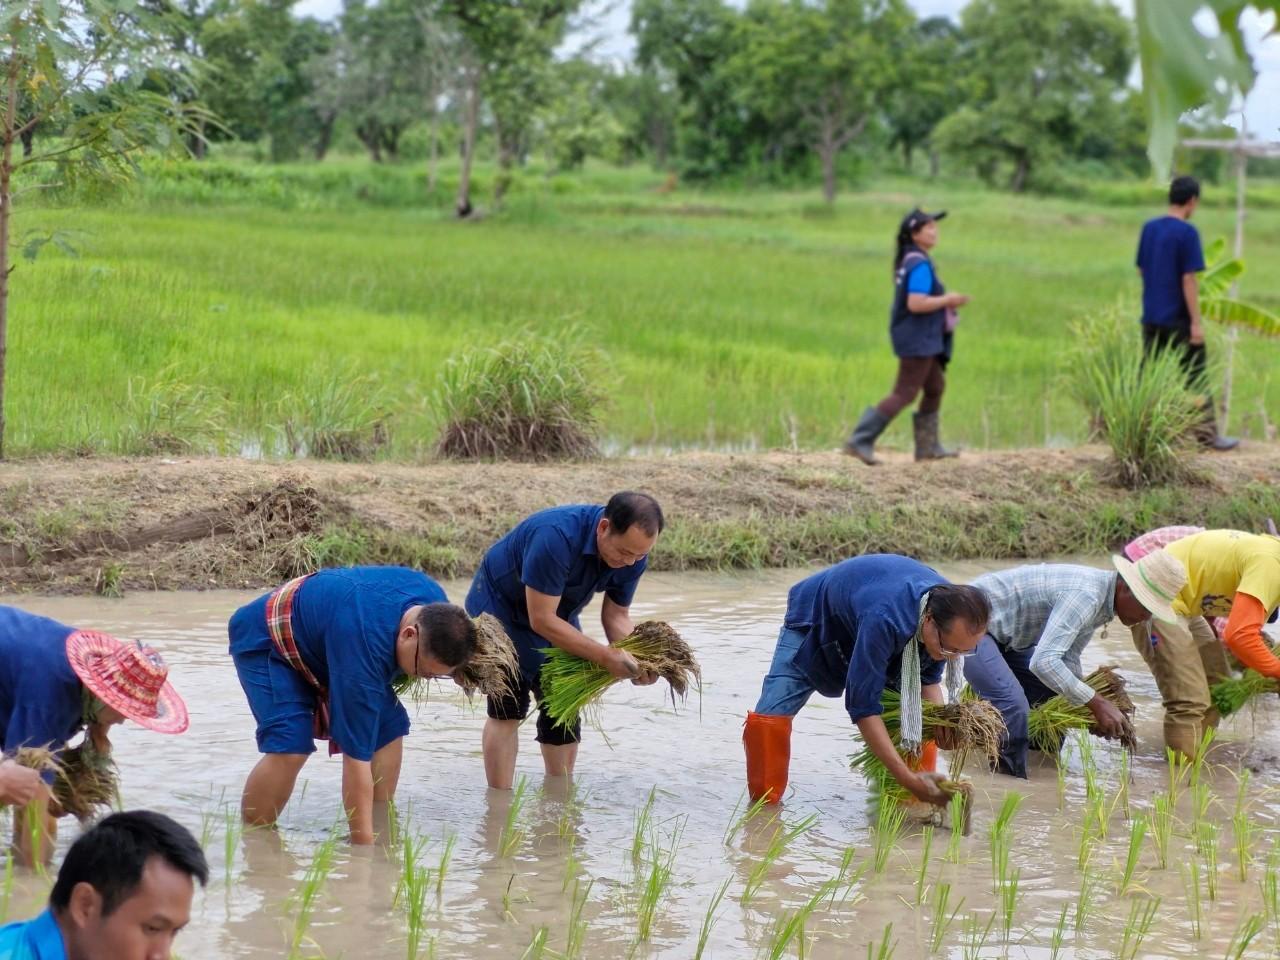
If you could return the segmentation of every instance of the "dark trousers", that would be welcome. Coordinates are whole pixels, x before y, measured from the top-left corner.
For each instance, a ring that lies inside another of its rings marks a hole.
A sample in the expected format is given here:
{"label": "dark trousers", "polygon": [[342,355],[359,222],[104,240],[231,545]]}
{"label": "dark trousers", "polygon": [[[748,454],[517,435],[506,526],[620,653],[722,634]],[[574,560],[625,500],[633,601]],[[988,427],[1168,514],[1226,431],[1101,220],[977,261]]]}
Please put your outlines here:
{"label": "dark trousers", "polygon": [[1150,355],[1158,350],[1172,349],[1178,352],[1182,367],[1187,377],[1188,387],[1195,392],[1207,392],[1207,360],[1205,344],[1195,345],[1190,343],[1190,327],[1166,327],[1142,324],[1144,355]]}
{"label": "dark trousers", "polygon": [[940,356],[926,357],[900,357],[897,377],[892,391],[875,406],[886,419],[891,419],[913,402],[917,395],[923,391],[923,397],[918,409],[919,413],[933,413],[939,410],[945,386],[945,374]]}
{"label": "dark trousers", "polygon": [[1025,779],[1028,747],[1028,717],[1030,709],[1055,695],[1030,669],[1030,662],[1035,652],[1035,647],[1017,651],[1003,648],[988,634],[983,637],[973,655],[963,660],[965,679],[979,696],[993,704],[1000,712],[1005,722],[1006,732],[1002,742],[999,772]]}

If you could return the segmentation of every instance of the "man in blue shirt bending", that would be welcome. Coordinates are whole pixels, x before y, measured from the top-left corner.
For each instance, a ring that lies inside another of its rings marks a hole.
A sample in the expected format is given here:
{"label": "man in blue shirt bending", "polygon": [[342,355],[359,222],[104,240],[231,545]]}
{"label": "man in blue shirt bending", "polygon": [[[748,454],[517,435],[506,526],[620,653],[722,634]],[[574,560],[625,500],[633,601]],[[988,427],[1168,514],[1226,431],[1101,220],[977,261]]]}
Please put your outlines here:
{"label": "man in blue shirt bending", "polygon": [[1198,231],[1189,222],[1199,204],[1200,186],[1192,176],[1178,176],[1170,184],[1168,214],[1148,221],[1143,227],[1137,252],[1136,265],[1143,282],[1143,340],[1145,353],[1168,348],[1178,351],[1192,391],[1205,393],[1205,417],[1196,437],[1203,445],[1213,450],[1229,450],[1237,446],[1239,440],[1219,435],[1217,430],[1212,398],[1207,390],[1205,337],[1199,305],[1198,273],[1206,269]]}
{"label": "man in blue shirt bending", "polygon": [[204,887],[208,879],[208,865],[198,842],[187,829],[165,815],[145,810],[111,814],[79,837],[69,849],[50,894],[48,908],[33,920],[12,923],[0,928],[0,960],[147,960],[170,959],[175,938],[189,921],[196,880]]}
{"label": "man in blue shirt bending", "polygon": [[249,825],[272,825],[288,801],[297,777],[319,739],[329,740],[331,754],[343,753],[342,797],[354,845],[374,843],[373,804],[392,800],[400,772],[404,736],[409,732],[409,717],[392,686],[403,675],[427,678],[447,676],[470,659],[475,649],[476,629],[463,609],[448,602],[443,589],[423,573],[402,567],[359,567],[324,570],[296,579],[238,609],[229,622],[230,653],[257,724],[256,737],[262,757],[248,777],[242,796],[242,815]]}
{"label": "man in blue shirt bending", "polygon": [[[604,667],[614,676],[642,684],[653,683],[657,677],[641,671],[633,656],[612,646],[635,630],[628,611],[649,554],[666,522],[657,500],[643,493],[623,492],[614,495],[605,506],[581,505],[554,507],[529,516],[487,551],[466,599],[466,609],[473,617],[486,612],[498,618],[513,641],[520,660],[520,675],[511,698],[489,698],[482,742],[488,786],[510,790],[514,778],[519,726],[529,713],[531,697],[542,699],[538,679],[546,648],[552,645]],[[580,724],[567,729],[553,722],[540,706],[536,731],[548,776],[572,775],[580,736]],[[579,614],[597,593],[605,593],[600,618],[608,644],[603,646],[580,630]]]}

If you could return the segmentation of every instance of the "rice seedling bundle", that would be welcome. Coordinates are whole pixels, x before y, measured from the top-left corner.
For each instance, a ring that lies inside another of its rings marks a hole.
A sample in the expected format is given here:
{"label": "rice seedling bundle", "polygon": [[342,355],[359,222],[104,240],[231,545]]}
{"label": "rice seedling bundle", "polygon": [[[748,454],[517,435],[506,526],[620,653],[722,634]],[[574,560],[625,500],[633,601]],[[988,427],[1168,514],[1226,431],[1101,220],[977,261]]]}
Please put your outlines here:
{"label": "rice seedling bundle", "polygon": [[1227,679],[1212,685],[1210,689],[1212,703],[1222,717],[1228,716],[1238,711],[1255,697],[1280,692],[1280,681],[1263,676],[1252,669],[1246,669],[1241,676]]}
{"label": "rice seedling bundle", "polygon": [[[998,759],[1001,742],[1005,729],[1004,721],[997,708],[987,701],[962,697],[958,702],[944,705],[925,700],[922,704],[922,740],[942,740],[952,752],[951,774],[959,776],[969,752],[975,752],[985,757],[993,766]],[[886,690],[882,696],[882,719],[893,742],[901,744],[901,699],[898,691]],[[852,768],[866,770],[869,764],[880,762],[865,748],[853,757]]]}
{"label": "rice seedling bundle", "polygon": [[63,814],[70,814],[82,823],[92,820],[97,814],[118,804],[119,792],[118,771],[109,754],[100,753],[87,737],[82,743],[56,753],[44,748],[21,748],[14,757],[17,763],[43,773],[52,772],[54,776],[51,791],[53,800]]}
{"label": "rice seedling bundle", "polygon": [[[452,677],[469,698],[477,694],[500,699],[512,697],[519,672],[519,661],[513,644],[500,622],[492,614],[482,613],[473,620],[476,630],[476,649],[469,660],[453,672]],[[392,682],[398,696],[408,696],[414,700],[419,699],[419,691],[425,691],[425,678],[405,675]]]}
{"label": "rice seedling bundle", "polygon": [[[1093,714],[1086,705],[1073,705],[1062,695],[1056,695],[1030,710],[1028,721],[1029,738],[1032,748],[1056,755],[1071,730],[1082,729],[1097,734]],[[1136,708],[1125,690],[1126,682],[1114,667],[1101,667],[1084,678],[1084,682],[1110,702],[1128,719],[1132,719]],[[1120,740],[1126,749],[1132,751],[1136,749],[1136,739],[1131,732]]]}
{"label": "rice seedling bundle", "polygon": [[[598,703],[606,690],[620,681],[601,666],[553,647],[545,650],[546,657],[540,676],[544,707],[552,719],[561,727],[572,728],[584,711]],[[689,644],[668,624],[657,621],[646,621],[637,625],[633,633],[614,645],[634,658],[642,671],[654,673],[669,683],[673,704],[686,697],[691,686],[700,689],[701,677],[700,667]]]}

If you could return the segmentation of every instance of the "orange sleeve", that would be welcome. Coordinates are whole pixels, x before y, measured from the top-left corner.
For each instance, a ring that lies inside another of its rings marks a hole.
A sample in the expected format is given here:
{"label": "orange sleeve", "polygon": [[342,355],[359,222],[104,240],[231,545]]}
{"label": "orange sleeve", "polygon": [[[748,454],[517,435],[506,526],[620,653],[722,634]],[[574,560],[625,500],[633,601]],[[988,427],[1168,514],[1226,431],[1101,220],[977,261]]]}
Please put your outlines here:
{"label": "orange sleeve", "polygon": [[1261,629],[1266,620],[1267,612],[1260,600],[1247,593],[1235,593],[1223,640],[1229,650],[1246,666],[1265,676],[1280,678],[1280,661],[1273,653],[1263,637]]}

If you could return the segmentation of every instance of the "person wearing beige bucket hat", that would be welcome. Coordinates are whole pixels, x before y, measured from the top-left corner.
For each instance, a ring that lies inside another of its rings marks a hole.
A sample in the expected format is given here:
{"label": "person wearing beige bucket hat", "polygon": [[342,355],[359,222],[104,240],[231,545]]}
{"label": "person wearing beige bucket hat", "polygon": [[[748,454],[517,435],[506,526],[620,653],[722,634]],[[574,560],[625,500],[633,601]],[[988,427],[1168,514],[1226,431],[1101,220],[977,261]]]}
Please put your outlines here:
{"label": "person wearing beige bucket hat", "polygon": [[[1186,571],[1186,582],[1169,600],[1174,617],[1133,628],[1133,643],[1152,671],[1165,706],[1164,733],[1166,746],[1187,756],[1194,756],[1207,728],[1216,727],[1219,717],[1211,701],[1210,686],[1230,675],[1227,650],[1244,665],[1268,677],[1280,679],[1280,663],[1261,634],[1263,625],[1280,604],[1280,537],[1233,530],[1206,530],[1172,540],[1161,551],[1181,563]],[[1139,553],[1158,530],[1129,544],[1124,552],[1131,557]],[[1227,617],[1220,644],[1207,617]]]}
{"label": "person wearing beige bucket hat", "polygon": [[12,606],[0,606],[0,739],[6,759],[0,763],[0,804],[33,805],[41,831],[14,830],[18,860],[30,864],[47,858],[51,852],[57,806],[51,806],[52,773],[41,774],[18,765],[12,759],[22,748],[42,748],[57,752],[66,747],[71,738],[84,729],[86,746],[101,754],[110,754],[109,728],[127,719],[156,732],[176,734],[186,730],[189,722],[186,705],[168,681],[168,668],[159,653],[142,643],[119,640],[104,633],[78,629]]}

